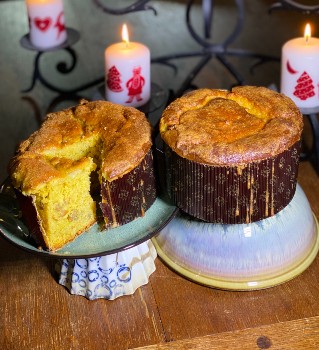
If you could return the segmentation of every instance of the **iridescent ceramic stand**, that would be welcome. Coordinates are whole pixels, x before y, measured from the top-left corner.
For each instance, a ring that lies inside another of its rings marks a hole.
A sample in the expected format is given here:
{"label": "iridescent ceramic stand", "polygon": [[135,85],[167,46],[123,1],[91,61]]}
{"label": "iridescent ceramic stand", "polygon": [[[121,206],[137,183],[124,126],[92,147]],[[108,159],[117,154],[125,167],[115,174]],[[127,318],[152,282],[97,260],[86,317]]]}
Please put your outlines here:
{"label": "iridescent ceramic stand", "polygon": [[174,219],[152,240],[161,259],[174,270],[185,277],[198,283],[212,287],[229,290],[253,290],[271,287],[288,281],[300,274],[310,265],[316,256],[319,248],[318,229],[318,224],[312,212],[307,199],[301,188],[298,184],[294,198],[285,208],[273,217],[249,224],[239,224],[231,225],[206,223],[192,219],[184,215],[179,215]]}

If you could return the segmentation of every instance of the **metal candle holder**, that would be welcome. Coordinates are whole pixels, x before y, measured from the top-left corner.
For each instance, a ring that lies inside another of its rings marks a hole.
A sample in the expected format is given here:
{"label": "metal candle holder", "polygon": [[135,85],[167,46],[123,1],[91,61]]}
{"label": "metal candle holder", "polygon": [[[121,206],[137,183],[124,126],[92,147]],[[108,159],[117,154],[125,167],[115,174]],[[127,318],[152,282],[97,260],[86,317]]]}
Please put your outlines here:
{"label": "metal candle holder", "polygon": [[319,4],[315,5],[304,5],[292,0],[281,0],[276,2],[270,7],[270,11],[283,9],[284,10],[295,10],[299,12],[301,11],[302,13],[307,14],[315,13],[319,13]]}
{"label": "metal candle holder", "polygon": [[303,115],[308,118],[311,127],[312,135],[313,141],[312,139],[312,144],[311,148],[305,151],[301,154],[301,160],[308,160],[313,163],[313,165],[317,173],[319,174],[319,122],[318,120],[319,106],[315,108],[301,108],[300,110]]}
{"label": "metal candle holder", "polygon": [[[318,120],[319,106],[315,108],[300,108],[301,112],[304,116],[308,118],[311,127],[313,140],[312,147],[301,154],[301,160],[308,160],[312,162],[317,173],[319,173],[319,122]],[[293,0],[281,0],[274,3],[270,8],[270,12],[277,10],[291,10],[300,12],[306,15],[315,14],[319,14],[319,4],[313,5],[305,5]]]}
{"label": "metal candle holder", "polygon": [[[236,85],[243,85],[245,81],[238,70],[228,61],[227,56],[247,57],[256,58],[259,64],[270,61],[280,61],[277,57],[259,54],[249,50],[235,49],[229,47],[239,35],[243,27],[244,19],[244,0],[235,0],[237,11],[237,21],[231,34],[221,43],[212,43],[208,40],[211,36],[211,27],[214,15],[214,5],[212,0],[202,0],[202,9],[204,25],[204,37],[200,36],[195,30],[191,22],[191,11],[196,0],[189,0],[186,7],[186,23],[190,36],[202,47],[197,51],[193,51],[181,53],[177,53],[163,56],[151,59],[153,64],[163,64],[171,67],[177,72],[177,66],[170,62],[171,60],[194,57],[201,57],[200,61],[194,67],[182,83],[178,90],[172,98],[180,97],[186,90],[194,88],[193,81],[199,73],[211,59],[216,58],[236,80]],[[130,12],[146,10],[153,10],[155,15],[157,10],[147,4],[151,0],[137,1],[130,6],[120,9],[111,8],[102,3],[101,0],[93,0],[94,3],[106,13],[119,15]]]}
{"label": "metal candle holder", "polygon": [[67,40],[62,44],[58,46],[52,48],[46,49],[41,49],[34,46],[30,43],[29,33],[25,35],[20,39],[20,43],[23,48],[33,51],[36,51],[37,53],[34,60],[34,66],[33,73],[30,86],[27,88],[22,90],[23,93],[30,92],[34,87],[36,82],[39,81],[47,88],[52,91],[56,92],[62,95],[74,95],[80,91],[93,87],[103,82],[105,78],[99,78],[90,82],[84,84],[75,88],[69,89],[65,89],[54,85],[45,78],[40,69],[40,59],[43,54],[59,50],[64,50],[70,55],[71,59],[71,64],[69,65],[65,62],[59,62],[56,66],[58,72],[62,74],[66,74],[71,73],[74,69],[76,65],[77,58],[75,50],[71,46],[78,42],[80,38],[80,34],[77,30],[70,28],[66,28],[67,32]]}
{"label": "metal candle holder", "polygon": [[[259,54],[249,50],[231,48],[230,46],[242,31],[244,20],[244,0],[234,0],[237,10],[237,16],[233,31],[230,34],[223,42],[217,43],[212,43],[208,40],[211,38],[211,30],[214,14],[214,2],[211,0],[202,0],[202,10],[204,26],[204,36],[199,35],[194,28],[191,21],[191,11],[196,0],[189,0],[186,6],[186,23],[190,36],[199,44],[200,49],[196,51],[184,52],[179,52],[154,58],[151,61],[152,64],[162,64],[170,67],[177,71],[177,66],[170,60],[195,57],[200,57],[199,61],[186,77],[176,92],[170,91],[170,98],[168,98],[168,103],[173,99],[180,97],[186,90],[198,88],[192,84],[195,78],[209,61],[214,58],[221,63],[236,81],[236,85],[243,85],[245,80],[237,69],[229,62],[228,57],[256,58],[257,62],[251,67],[252,69],[258,65],[271,61],[280,61],[279,57],[267,55]],[[77,93],[81,91],[104,83],[104,76],[72,89],[66,89],[55,86],[46,79],[44,77],[40,70],[39,62],[42,55],[47,52],[63,49],[70,54],[72,61],[69,66],[64,62],[57,63],[57,69],[59,73],[66,74],[71,72],[76,67],[76,56],[75,52],[71,47],[79,40],[80,36],[76,30],[67,27],[68,37],[67,41],[63,44],[54,48],[42,50],[33,46],[30,42],[28,34],[21,38],[20,42],[23,47],[29,50],[38,51],[34,61],[34,70],[31,85],[22,92],[30,92],[34,87],[37,80],[49,89],[60,94],[74,99]],[[102,0],[93,0],[93,3],[103,11],[112,15],[121,15],[139,11],[144,11],[151,10],[157,16],[157,12],[153,7],[149,5],[150,0],[139,0],[128,6],[121,8],[113,8],[105,5]],[[304,115],[308,116],[311,125],[313,136],[313,148],[301,159],[312,159],[315,164],[316,170],[319,171],[319,123],[317,117],[319,110],[311,111],[302,111]],[[315,5],[307,6],[292,0],[281,0],[274,3],[269,10],[270,12],[281,9],[288,10],[295,10],[306,14],[319,13],[319,5]],[[65,99],[61,95],[58,100]]]}

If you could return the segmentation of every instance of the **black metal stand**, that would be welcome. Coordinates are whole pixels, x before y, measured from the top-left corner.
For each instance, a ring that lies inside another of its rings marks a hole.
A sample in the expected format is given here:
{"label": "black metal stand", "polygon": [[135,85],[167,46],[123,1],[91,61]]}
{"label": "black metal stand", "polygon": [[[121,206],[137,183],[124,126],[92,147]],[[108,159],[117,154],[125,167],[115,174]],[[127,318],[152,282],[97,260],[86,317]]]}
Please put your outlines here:
{"label": "black metal stand", "polygon": [[296,11],[304,13],[304,14],[319,13],[319,4],[315,5],[304,5],[292,0],[280,0],[272,5],[270,8],[270,12],[274,10],[296,10]]}
{"label": "black metal stand", "polygon": [[[248,50],[229,48],[230,44],[235,40],[240,33],[242,29],[244,21],[244,0],[234,0],[237,8],[237,19],[232,33],[221,43],[214,44],[208,41],[211,36],[211,29],[214,13],[214,5],[212,0],[202,0],[202,9],[204,25],[204,37],[197,34],[191,22],[191,10],[196,0],[189,0],[186,9],[186,22],[188,30],[192,38],[201,46],[201,50],[182,53],[177,53],[163,56],[151,59],[153,64],[163,64],[171,67],[177,71],[177,66],[169,61],[173,60],[194,57],[202,57],[193,69],[189,73],[181,85],[177,92],[175,92],[173,98],[179,97],[187,90],[195,88],[193,82],[197,75],[212,58],[216,58],[227,70],[235,79],[237,83],[233,85],[243,85],[245,80],[232,64],[228,61],[227,57],[234,56],[255,58],[257,61],[256,65],[270,61],[279,61],[278,57],[259,54]],[[136,11],[147,10],[152,9],[156,15],[154,8],[145,5],[151,0],[137,1],[129,7],[121,9],[115,9],[105,6],[101,0],[93,0],[95,4],[105,12],[111,14],[121,14]]]}
{"label": "black metal stand", "polygon": [[308,118],[311,128],[312,132],[312,144],[311,148],[304,151],[301,155],[301,161],[305,160],[309,160],[313,165],[317,173],[319,174],[319,119],[318,121],[319,106],[315,108],[301,108],[300,110],[303,115],[307,118]]}
{"label": "black metal stand", "polygon": [[41,72],[40,67],[40,59],[43,54],[59,50],[65,50],[70,55],[72,64],[68,65],[64,62],[59,62],[56,67],[58,72],[62,74],[67,74],[73,71],[76,65],[77,58],[74,49],[70,46],[73,46],[80,38],[79,32],[71,28],[67,28],[67,40],[62,44],[58,46],[48,49],[43,50],[36,47],[32,45],[29,38],[29,34],[24,35],[21,39],[20,43],[23,48],[37,52],[34,61],[34,66],[33,73],[30,86],[27,88],[22,90],[23,93],[29,92],[33,89],[37,81],[40,81],[44,86],[50,90],[58,93],[62,95],[67,95],[71,97],[76,94],[80,91],[93,87],[103,82],[105,78],[99,78],[72,89],[65,89],[54,85],[47,80]]}
{"label": "black metal stand", "polygon": [[159,57],[153,60],[152,62],[166,64],[170,60],[191,57],[203,57],[193,69],[184,81],[179,89],[175,94],[175,98],[181,95],[187,90],[193,87],[192,83],[198,74],[211,59],[216,58],[236,80],[237,84],[233,85],[243,85],[245,80],[232,64],[228,61],[228,57],[235,56],[245,58],[249,57],[258,60],[252,68],[257,65],[270,61],[279,61],[278,57],[260,54],[248,50],[240,49],[234,49],[229,47],[240,33],[243,27],[244,19],[244,4],[243,0],[235,0],[237,11],[237,19],[233,31],[223,42],[216,44],[209,42],[208,40],[211,36],[211,26],[214,14],[214,6],[212,0],[202,0],[202,8],[204,24],[204,38],[197,34],[191,22],[191,9],[194,4],[195,0],[190,0],[187,5],[186,14],[186,21],[188,30],[192,38],[202,47],[201,50],[192,52],[180,53]]}
{"label": "black metal stand", "polygon": [[[214,5],[212,0],[202,0],[202,7],[204,26],[204,37],[200,36],[195,30],[191,22],[191,10],[196,0],[189,0],[186,9],[186,22],[188,30],[191,36],[201,47],[198,51],[179,53],[158,57],[151,60],[151,64],[163,64],[171,67],[177,71],[177,66],[170,61],[183,58],[197,57],[201,58],[194,68],[190,71],[178,90],[171,98],[176,98],[183,94],[186,90],[194,88],[193,81],[199,73],[211,59],[216,58],[236,80],[235,85],[243,85],[245,80],[237,69],[229,62],[228,57],[234,56],[255,58],[257,61],[255,65],[270,61],[280,61],[277,57],[260,54],[248,50],[238,49],[234,49],[229,47],[241,32],[244,21],[244,0],[234,0],[237,8],[237,19],[233,30],[229,36],[221,43],[214,44],[208,41],[211,36],[211,29],[214,13]],[[44,52],[53,51],[51,50],[40,51],[32,46],[28,40],[28,34],[21,41],[22,46],[28,49],[34,50],[38,50],[34,65],[34,72],[31,86],[22,92],[28,92],[32,90],[37,80],[49,89],[62,94],[75,94],[82,90],[101,84],[104,80],[104,76],[95,80],[72,89],[65,89],[55,86],[45,79],[40,71],[39,64],[40,58]],[[93,0],[94,4],[107,13],[115,15],[120,15],[138,11],[152,10],[156,16],[156,10],[148,4],[151,0],[140,0],[135,2],[131,5],[124,8],[116,9],[111,8],[103,4],[102,0]],[[76,56],[74,51],[71,47],[79,38],[72,29],[68,29],[68,42],[58,47],[53,50],[65,49],[71,56],[72,62],[69,68],[64,62],[57,65],[58,71],[63,74],[71,72],[74,68],[76,63]]]}
{"label": "black metal stand", "polygon": [[136,1],[132,4],[123,8],[117,8],[119,9],[109,7],[104,4],[102,0],[93,0],[96,6],[97,6],[105,12],[109,14],[116,15],[120,15],[141,11],[152,10],[156,16],[157,12],[153,7],[148,4],[151,0],[140,0]]}
{"label": "black metal stand", "polygon": [[[301,155],[301,161],[305,160],[309,160],[313,165],[317,173],[319,174],[319,122],[318,120],[319,106],[316,108],[302,108],[300,109],[302,113],[309,121],[311,126],[312,134],[312,147],[304,151]],[[270,8],[270,12],[274,10],[292,10],[300,12],[307,15],[312,14],[319,14],[319,4],[315,5],[305,5],[293,0],[281,0],[274,3]]]}
{"label": "black metal stand", "polygon": [[[177,91],[171,91],[169,96],[167,102],[180,96],[187,90],[197,88],[193,83],[194,79],[211,59],[215,59],[220,62],[233,77],[236,81],[236,85],[243,85],[245,80],[235,67],[229,62],[228,57],[255,58],[256,62],[251,68],[270,61],[280,61],[280,57],[259,54],[249,50],[229,48],[241,32],[244,21],[244,0],[234,0],[237,10],[237,16],[233,30],[229,36],[221,43],[211,43],[209,39],[211,38],[211,28],[214,16],[214,0],[202,0],[202,9],[204,28],[204,35],[202,36],[196,32],[191,22],[191,11],[196,0],[189,0],[186,7],[186,24],[191,37],[199,44],[200,50],[181,53],[176,53],[151,59],[151,64],[163,64],[172,68],[177,72],[177,67],[171,60],[194,57],[200,57],[199,61],[187,75]],[[63,44],[57,47],[47,50],[39,50],[30,43],[28,34],[23,37],[20,42],[23,47],[30,50],[37,51],[34,63],[34,71],[30,87],[23,90],[23,92],[29,92],[34,88],[35,84],[38,80],[46,87],[51,90],[60,94],[53,104],[61,100],[79,98],[77,93],[81,91],[104,83],[104,76],[72,89],[65,89],[55,86],[44,78],[40,70],[39,62],[42,55],[47,52],[64,49],[70,54],[72,61],[69,67],[64,61],[57,64],[57,71],[63,74],[69,73],[76,67],[76,56],[75,51],[71,48],[79,39],[79,33],[73,29],[67,27],[68,35],[68,40]],[[119,15],[140,11],[151,10],[156,15],[156,10],[148,4],[151,0],[139,0],[128,6],[115,9],[105,5],[102,0],[93,0],[94,4],[108,14]],[[315,164],[316,170],[319,170],[319,124],[317,116],[318,111],[313,112],[303,111],[304,115],[309,118],[313,134],[313,147],[309,152],[305,153],[302,159],[311,159]],[[281,0],[274,3],[270,8],[270,12],[277,9],[296,10],[306,14],[315,13],[319,13],[319,5],[307,6],[292,0]]]}
{"label": "black metal stand", "polygon": [[[30,92],[34,88],[37,81],[50,90],[59,93],[51,102],[46,112],[48,113],[53,112],[60,103],[66,101],[73,101],[77,103],[84,96],[80,96],[79,93],[84,90],[95,87],[96,89],[93,93],[93,100],[101,99],[105,99],[105,84],[104,86],[105,77],[104,76],[72,89],[65,89],[54,85],[45,78],[40,69],[40,59],[43,54],[59,50],[64,50],[70,54],[72,60],[69,66],[64,62],[59,62],[56,67],[58,72],[64,74],[72,72],[76,65],[76,52],[70,47],[73,45],[79,40],[80,36],[76,30],[67,27],[68,38],[66,42],[59,46],[44,50],[42,50],[32,45],[29,38],[29,34],[24,35],[19,42],[23,48],[37,52],[35,57],[33,73],[30,86],[22,91],[24,93]],[[163,89],[158,85],[152,82],[151,89],[151,98],[146,104],[138,108],[147,115],[154,129],[157,129],[160,116],[159,114],[159,110],[167,105],[169,91]],[[32,97],[26,96],[21,97],[32,106],[38,123],[40,126],[43,120],[37,103]]]}

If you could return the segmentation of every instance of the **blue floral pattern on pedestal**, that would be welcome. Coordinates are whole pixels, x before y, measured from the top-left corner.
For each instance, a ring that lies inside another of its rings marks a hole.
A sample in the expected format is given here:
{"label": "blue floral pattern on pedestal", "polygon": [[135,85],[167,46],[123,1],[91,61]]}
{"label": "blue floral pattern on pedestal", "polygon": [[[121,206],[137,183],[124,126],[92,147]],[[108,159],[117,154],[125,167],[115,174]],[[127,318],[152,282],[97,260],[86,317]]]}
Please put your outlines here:
{"label": "blue floral pattern on pedestal", "polygon": [[[101,257],[97,257],[95,258],[71,260],[66,259],[62,261],[61,277],[65,279],[62,284],[69,283],[68,279],[71,279],[72,284],[78,284],[77,289],[75,294],[84,295],[82,296],[90,297],[94,294],[96,298],[104,298],[109,299],[114,295],[116,297],[123,294],[124,284],[130,282],[132,277],[131,268],[124,264],[120,264],[114,260],[113,266],[104,269],[100,265]],[[70,268],[74,272],[69,273]],[[78,285],[82,288],[79,291]],[[91,265],[93,269],[89,269]]]}
{"label": "blue floral pattern on pedestal", "polygon": [[112,300],[120,296],[131,294],[140,286],[147,283],[149,275],[155,270],[155,266],[154,261],[156,257],[156,251],[150,240],[128,250],[106,256],[78,259],[65,259],[60,261],[57,267],[60,274],[59,283],[63,285],[73,294],[83,296],[91,300],[101,298]]}

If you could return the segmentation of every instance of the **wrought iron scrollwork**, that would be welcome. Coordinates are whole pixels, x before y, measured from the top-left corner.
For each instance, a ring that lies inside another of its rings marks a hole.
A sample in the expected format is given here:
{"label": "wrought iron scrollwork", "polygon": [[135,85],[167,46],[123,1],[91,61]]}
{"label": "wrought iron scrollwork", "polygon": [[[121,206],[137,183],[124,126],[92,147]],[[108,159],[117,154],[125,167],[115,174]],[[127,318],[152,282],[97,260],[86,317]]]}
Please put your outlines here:
{"label": "wrought iron scrollwork", "polygon": [[[56,92],[63,93],[68,92],[65,90],[55,86],[46,79],[41,72],[40,67],[40,59],[43,54],[45,54],[45,51],[39,51],[36,55],[34,61],[34,68],[30,86],[27,88],[22,90],[22,92],[26,93],[31,91],[34,87],[37,81],[39,81],[46,87],[51,90]],[[69,65],[63,61],[59,62],[56,66],[57,71],[63,74],[67,74],[71,72],[75,68],[76,64],[76,53],[72,48],[68,47],[63,49],[70,54],[71,60],[71,64]]]}
{"label": "wrought iron scrollwork", "polygon": [[[89,82],[71,89],[67,89],[57,86],[52,83],[47,79],[45,77],[41,72],[40,65],[40,57],[46,53],[42,51],[37,53],[34,62],[34,68],[30,86],[22,91],[24,93],[30,92],[34,87],[37,81],[40,81],[42,84],[44,86],[50,90],[56,92],[60,94],[67,95],[75,94],[79,92],[90,88],[102,83],[104,81],[104,77],[98,78]],[[76,65],[76,52],[71,48],[69,47],[64,49],[65,51],[69,53],[72,61],[69,65],[63,61],[59,62],[56,66],[57,71],[62,74],[67,74],[72,72]]]}
{"label": "wrought iron scrollwork", "polygon": [[[304,116],[308,118],[311,127],[312,135],[312,144],[310,148],[306,148],[301,155],[300,159],[301,161],[308,160],[313,163],[313,166],[319,175],[319,125],[318,116],[319,108],[315,108],[314,110],[300,109]],[[281,0],[276,2],[270,7],[269,12],[276,10],[285,10],[296,11],[301,13],[305,15],[319,14],[319,4],[313,5],[305,5],[293,0]]]}
{"label": "wrought iron scrollwork", "polygon": [[304,13],[304,14],[319,13],[319,4],[315,5],[307,5],[301,4],[298,2],[291,0],[281,0],[276,2],[272,5],[271,6],[269,10],[271,12],[275,10],[296,10],[296,11]]}
{"label": "wrought iron scrollwork", "polygon": [[134,12],[151,10],[156,15],[158,14],[157,13],[156,9],[148,4],[151,0],[142,0],[136,1],[132,4],[128,6],[126,6],[122,8],[118,8],[118,9],[107,6],[100,0],[93,0],[94,3],[101,9],[105,12],[109,14],[116,15],[121,15],[130,13]]}
{"label": "wrought iron scrollwork", "polygon": [[216,58],[236,80],[236,85],[243,85],[245,81],[240,73],[229,61],[227,57],[235,56],[242,57],[248,57],[255,58],[257,61],[253,67],[269,61],[279,61],[279,58],[272,56],[259,54],[249,50],[239,49],[233,49],[229,47],[239,35],[243,27],[245,10],[243,0],[234,0],[237,10],[237,19],[233,30],[227,38],[223,42],[217,43],[212,43],[208,40],[211,36],[211,26],[213,22],[214,12],[214,5],[213,0],[202,0],[202,9],[204,25],[204,38],[196,32],[191,22],[191,10],[195,2],[194,0],[189,0],[186,9],[186,22],[188,30],[192,38],[201,46],[200,50],[196,51],[172,54],[156,58],[151,61],[154,63],[159,63],[173,66],[176,69],[173,64],[168,62],[171,60],[190,57],[201,57],[201,59],[187,76],[179,89],[176,93],[177,98],[179,96],[188,89],[193,88],[193,81],[206,64],[213,58]]}
{"label": "wrought iron scrollwork", "polygon": [[40,81],[42,85],[50,90],[58,93],[62,95],[70,95],[75,94],[81,91],[97,85],[104,81],[104,78],[100,78],[71,89],[66,89],[55,85],[49,81],[41,71],[40,64],[41,57],[45,54],[49,54],[55,51],[59,50],[63,50],[69,54],[71,62],[67,64],[64,60],[57,63],[56,68],[57,72],[63,74],[68,74],[72,72],[76,66],[77,60],[77,56],[75,50],[71,46],[75,44],[79,39],[79,34],[75,29],[68,28],[68,40],[64,43],[58,47],[46,50],[40,50],[33,46],[30,41],[28,35],[23,36],[20,41],[22,46],[26,49],[36,51],[37,53],[34,59],[34,63],[33,74],[31,80],[30,86],[22,91],[24,93],[30,92],[34,87],[37,81]]}

